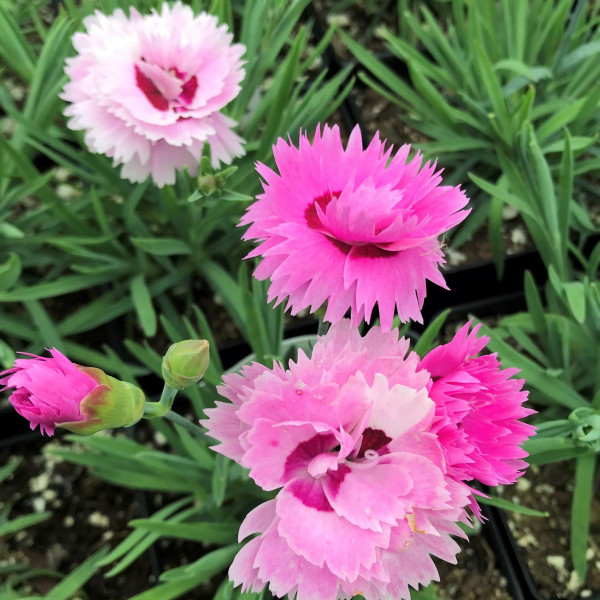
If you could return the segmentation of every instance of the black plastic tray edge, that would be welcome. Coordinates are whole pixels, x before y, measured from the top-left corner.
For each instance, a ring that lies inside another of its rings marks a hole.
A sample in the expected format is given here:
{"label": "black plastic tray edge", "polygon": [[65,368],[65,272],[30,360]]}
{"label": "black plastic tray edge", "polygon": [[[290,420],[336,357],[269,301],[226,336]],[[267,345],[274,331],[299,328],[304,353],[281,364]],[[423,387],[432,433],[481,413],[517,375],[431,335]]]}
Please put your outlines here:
{"label": "black plastic tray edge", "polygon": [[[513,556],[514,562],[513,568],[516,570],[522,582],[523,587],[528,593],[533,600],[560,600],[560,597],[550,597],[543,595],[539,591],[517,543],[515,538],[510,529],[505,512],[495,508],[497,523],[506,546],[511,550],[511,556]],[[600,600],[600,591],[596,592],[592,590],[592,595],[588,596],[579,595],[577,600]]]}
{"label": "black plastic tray edge", "polygon": [[490,546],[498,563],[500,570],[507,580],[507,586],[513,600],[530,600],[524,590],[523,582],[518,571],[516,570],[512,559],[502,530],[501,517],[498,510],[491,506],[482,504],[481,507],[483,516],[487,520],[483,523],[481,533],[484,537]]}

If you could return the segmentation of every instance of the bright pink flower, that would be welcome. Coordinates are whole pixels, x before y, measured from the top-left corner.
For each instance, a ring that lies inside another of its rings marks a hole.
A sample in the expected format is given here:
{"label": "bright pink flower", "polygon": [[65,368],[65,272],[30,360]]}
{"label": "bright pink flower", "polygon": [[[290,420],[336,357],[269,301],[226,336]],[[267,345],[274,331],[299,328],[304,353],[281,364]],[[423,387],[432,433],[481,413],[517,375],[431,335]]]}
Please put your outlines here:
{"label": "bright pink flower", "polygon": [[249,208],[240,224],[251,224],[243,238],[262,242],[249,256],[262,256],[254,275],[261,280],[270,278],[269,300],[276,299],[278,304],[288,297],[287,307],[295,314],[309,306],[313,312],[327,300],[326,321],[337,322],[350,308],[352,323],[356,325],[364,318],[369,323],[374,306],[377,302],[382,328],[391,329],[395,308],[401,321],[421,320],[421,310],[426,292],[426,279],[446,287],[438,266],[444,262],[438,236],[463,220],[469,212],[463,209],[469,200],[458,187],[442,186],[440,173],[430,162],[423,165],[420,153],[408,161],[410,146],[404,144],[390,161],[392,147],[387,149],[377,134],[364,151],[358,126],[351,134],[347,147],[343,148],[338,127],[329,128],[326,124],[322,133],[318,126],[312,145],[302,131],[298,149],[281,138],[273,148],[279,175],[261,163],[256,169],[264,179],[264,192]]}
{"label": "bright pink flower", "polygon": [[521,389],[525,380],[510,378],[519,371],[513,368],[503,370],[495,354],[476,356],[490,340],[487,336],[477,337],[479,324],[469,333],[471,321],[459,330],[451,342],[434,348],[422,359],[421,368],[427,370],[432,376],[429,393],[436,406],[435,416],[431,430],[436,433],[444,449],[449,474],[457,480],[476,480],[491,486],[514,483],[528,465],[523,459],[527,454],[521,447],[524,441],[535,433],[535,427],[519,420],[535,412],[522,406],[529,394]]}
{"label": "bright pink flower", "polygon": [[76,365],[56,349],[50,349],[51,357],[40,357],[32,354],[30,359],[17,359],[13,368],[0,373],[0,384],[5,385],[1,391],[14,388],[9,400],[19,414],[30,421],[31,430],[39,426],[41,432],[52,436],[57,425],[83,435],[104,429],[130,425],[142,417],[145,400],[144,395],[140,389],[126,382],[118,381],[98,369]]}
{"label": "bright pink flower", "polygon": [[364,338],[344,319],[317,341],[310,359],[302,352],[286,371],[279,363],[271,369],[255,364],[243,368],[241,374],[227,375],[219,392],[230,400],[206,411],[208,434],[221,443],[214,448],[250,470],[250,475],[265,491],[281,488],[275,499],[260,505],[247,516],[240,529],[240,539],[258,533],[238,554],[229,572],[235,584],[257,591],[268,585],[275,596],[296,595],[298,600],[335,600],[361,594],[368,600],[409,597],[408,586],[426,585],[438,576],[430,554],[454,563],[458,546],[450,535],[462,535],[456,521],[469,521],[463,506],[469,502],[469,488],[447,476],[442,447],[430,430],[435,407],[427,392],[429,373],[419,369],[419,358],[408,351],[408,341],[374,326]]}
{"label": "bright pink flower", "polygon": [[131,6],[129,19],[119,8],[110,17],[98,12],[83,21],[88,32],[74,34],[73,43],[78,55],[67,60],[66,72],[70,79],[60,96],[71,103],[64,112],[70,117],[69,128],[86,130],[85,139],[90,150],[112,157],[115,165],[122,164],[122,176],[138,183],[150,175],[158,186],[175,183],[175,171],[188,167],[190,174],[196,175],[204,143],[210,144],[213,167],[243,155],[241,140],[231,129],[235,122],[218,112],[238,94],[244,74],[240,58],[246,49],[240,44],[231,45],[232,38],[225,25],[218,26],[217,17],[204,13],[195,16],[190,6],[177,2],[171,6],[164,2],[161,12],[142,16]]}

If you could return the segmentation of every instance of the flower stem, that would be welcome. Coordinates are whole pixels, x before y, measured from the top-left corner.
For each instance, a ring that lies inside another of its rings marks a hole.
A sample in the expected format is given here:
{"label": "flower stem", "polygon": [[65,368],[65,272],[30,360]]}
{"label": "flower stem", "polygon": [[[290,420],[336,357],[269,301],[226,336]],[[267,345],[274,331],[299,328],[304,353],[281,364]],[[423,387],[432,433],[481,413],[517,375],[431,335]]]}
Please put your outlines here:
{"label": "flower stem", "polygon": [[177,389],[165,384],[159,402],[146,402],[144,409],[144,418],[153,418],[165,416],[171,409],[175,397],[178,391]]}
{"label": "flower stem", "polygon": [[165,418],[181,426],[185,429],[195,437],[197,438],[204,439],[206,436],[204,429],[178,414],[172,411],[170,411],[165,414]]}

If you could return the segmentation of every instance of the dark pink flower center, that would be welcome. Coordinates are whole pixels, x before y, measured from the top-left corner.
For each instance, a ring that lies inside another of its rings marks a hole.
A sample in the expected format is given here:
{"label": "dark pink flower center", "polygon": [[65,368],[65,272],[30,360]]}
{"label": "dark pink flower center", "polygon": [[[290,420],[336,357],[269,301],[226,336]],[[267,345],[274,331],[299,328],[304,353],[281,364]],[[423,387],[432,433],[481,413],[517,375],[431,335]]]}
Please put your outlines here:
{"label": "dark pink flower center", "polygon": [[341,195],[341,191],[336,191],[334,192],[327,192],[321,196],[315,198],[305,211],[305,217],[308,225],[311,229],[322,230],[323,226],[319,217],[317,210],[317,205],[325,213],[326,208],[334,197],[337,199]]}
{"label": "dark pink flower center", "polygon": [[[174,67],[168,71],[167,77],[176,77],[181,83],[181,91],[176,98],[168,98],[161,92],[155,81],[149,76],[143,73],[137,63],[134,67],[136,84],[152,105],[158,110],[167,111],[172,103],[172,108],[177,112],[186,112],[188,106],[194,99],[198,86],[198,81],[195,74],[188,78],[186,74]],[[145,62],[143,58],[141,60]]]}
{"label": "dark pink flower center", "polygon": [[192,101],[196,93],[198,87],[198,83],[197,79],[194,74],[188,81],[183,84],[182,88],[182,92],[179,98],[183,99],[188,105]]}
{"label": "dark pink flower center", "polygon": [[293,478],[299,473],[305,470],[312,459],[317,456],[324,453],[329,452],[335,448],[338,443],[334,435],[330,434],[316,435],[306,441],[299,444],[286,459],[284,470],[284,479],[287,480]]}
{"label": "dark pink flower center", "polygon": [[[305,211],[305,217],[308,227],[324,234],[330,242],[345,254],[347,254],[354,248],[354,254],[358,257],[390,257],[396,255],[397,251],[386,250],[384,247],[373,244],[361,244],[344,241],[337,238],[331,234],[321,220],[317,209],[317,205],[323,213],[333,198],[339,198],[341,191],[336,191],[332,192],[328,192],[314,199]],[[376,228],[376,234],[380,233],[387,225],[382,225]]]}
{"label": "dark pink flower center", "polygon": [[[310,476],[307,470],[308,466],[315,457],[325,453],[339,453],[340,447],[335,436],[331,434],[322,434],[314,436],[308,440],[299,444],[291,453],[286,460],[284,468],[284,480],[290,481],[287,489],[306,506],[324,512],[329,512],[333,510],[323,488],[321,479]],[[391,440],[381,429],[367,428],[363,432],[361,445],[358,453],[352,460],[365,458],[365,453],[369,451],[376,452],[385,447]],[[329,486],[329,493],[336,495],[339,487],[351,469],[345,463],[338,463],[336,469],[327,470],[326,476]]]}
{"label": "dark pink flower center", "polygon": [[[338,450],[340,449],[337,440],[333,434],[322,434],[313,437],[297,446],[287,458],[284,469],[284,479],[293,479],[288,486],[289,491],[306,506],[324,512],[332,512],[332,508],[323,489],[321,480],[310,476],[306,470],[312,459],[322,454]],[[340,463],[337,471],[329,471],[326,477],[335,484],[336,489],[340,485],[350,468]]]}
{"label": "dark pink flower center", "polygon": [[368,449],[376,452],[388,444],[392,439],[389,437],[380,429],[366,428],[363,432],[362,442],[356,458],[363,458]]}
{"label": "dark pink flower center", "polygon": [[312,478],[295,479],[288,488],[291,493],[306,506],[322,512],[332,512],[333,510],[326,496],[320,481]]}
{"label": "dark pink flower center", "polygon": [[151,80],[151,79],[143,74],[137,65],[135,65],[136,84],[138,87],[144,94],[149,101],[156,109],[166,111],[169,106],[169,101],[165,98],[162,95],[156,86]]}

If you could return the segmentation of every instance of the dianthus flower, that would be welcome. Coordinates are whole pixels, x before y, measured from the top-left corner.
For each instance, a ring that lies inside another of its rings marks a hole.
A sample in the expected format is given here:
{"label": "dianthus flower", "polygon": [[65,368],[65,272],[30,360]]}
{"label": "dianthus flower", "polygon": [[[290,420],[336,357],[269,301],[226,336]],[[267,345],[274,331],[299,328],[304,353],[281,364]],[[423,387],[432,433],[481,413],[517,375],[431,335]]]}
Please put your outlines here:
{"label": "dianthus flower", "polygon": [[462,535],[457,521],[469,521],[464,508],[469,500],[470,488],[448,476],[443,451],[436,436],[430,430],[436,407],[426,392],[430,374],[420,369],[418,355],[408,351],[408,341],[374,326],[363,339],[347,319],[334,324],[326,335],[316,341],[311,359],[301,352],[287,370],[277,363],[271,370],[257,363],[244,367],[240,374],[227,375],[219,392],[230,400],[206,411],[208,434],[220,442],[214,449],[249,469],[251,478],[265,490],[279,490],[275,498],[262,504],[249,513],[241,526],[239,539],[258,533],[237,555],[230,569],[230,578],[244,589],[258,591],[268,584],[273,595],[295,597],[299,600],[334,600],[361,594],[368,600],[409,598],[409,585],[415,588],[439,577],[431,555],[453,563],[459,548],[450,535]]}
{"label": "dianthus flower", "polygon": [[[449,343],[434,348],[423,359],[420,366],[432,376],[428,394],[435,403],[435,417],[430,431],[436,433],[444,450],[449,474],[456,479],[465,481],[476,480],[488,486],[514,483],[528,465],[523,459],[527,454],[521,447],[524,441],[535,433],[535,427],[519,420],[535,412],[523,406],[529,393],[521,389],[525,380],[512,378],[519,370],[514,368],[501,369],[496,354],[477,356],[490,340],[487,336],[476,337],[481,325],[469,332],[471,321],[460,329]],[[472,508],[477,512],[476,504],[472,500]]]}
{"label": "dianthus flower", "polygon": [[87,32],[74,34],[73,44],[78,54],[67,60],[66,72],[70,80],[65,86],[61,97],[71,103],[65,110],[71,129],[85,130],[85,140],[90,150],[111,157],[115,165],[122,164],[122,176],[135,182],[144,181],[149,174],[158,186],[175,183],[175,172],[187,166],[190,173],[195,176],[205,142],[210,144],[212,163],[215,167],[243,154],[241,139],[230,129],[236,122],[218,112],[238,94],[244,74],[240,58],[246,49],[240,44],[231,44],[232,38],[225,25],[218,26],[217,17],[204,13],[195,16],[190,6],[177,2],[172,7],[164,2],[161,12],[142,16],[131,6],[129,19],[120,8],[109,16],[97,12],[83,20]]}
{"label": "dianthus flower", "polygon": [[32,430],[39,426],[41,432],[52,436],[56,427],[62,427],[79,434],[88,434],[108,428],[128,426],[139,420],[143,415],[145,400],[143,392],[132,384],[114,379],[99,369],[76,365],[54,347],[49,358],[32,355],[27,359],[18,358],[11,369],[0,373],[0,385],[4,385],[2,391],[13,388],[9,401],[20,415],[29,420]]}
{"label": "dianthus flower", "polygon": [[258,256],[262,259],[253,275],[262,281],[270,277],[269,301],[276,299],[278,304],[288,297],[287,306],[293,315],[308,307],[314,312],[327,300],[326,321],[337,322],[350,310],[352,323],[356,325],[364,318],[369,323],[374,306],[377,302],[381,326],[387,330],[391,329],[395,309],[401,321],[420,320],[428,280],[446,288],[439,266],[445,262],[438,237],[466,217],[469,211],[461,210],[469,200],[458,187],[442,186],[440,173],[434,164],[423,163],[420,153],[409,161],[410,145],[403,145],[391,159],[392,147],[387,149],[377,134],[364,151],[358,125],[353,131],[344,150],[338,128],[325,125],[322,132],[318,126],[312,145],[302,131],[298,148],[280,138],[274,148],[274,157],[280,174],[261,164],[256,168],[264,180],[264,191],[250,207],[240,223],[250,226],[243,237],[261,242],[248,256]]}

